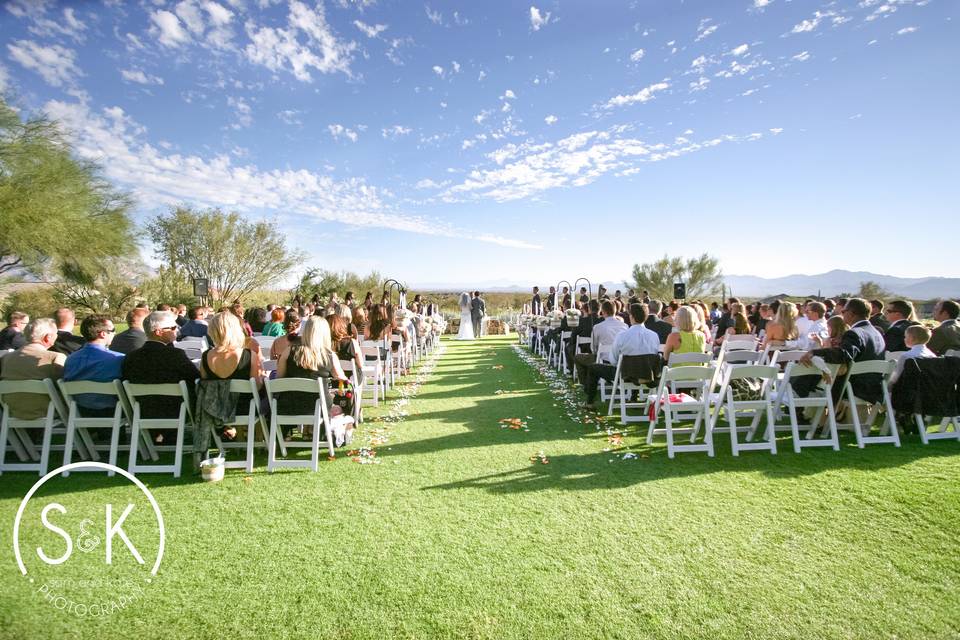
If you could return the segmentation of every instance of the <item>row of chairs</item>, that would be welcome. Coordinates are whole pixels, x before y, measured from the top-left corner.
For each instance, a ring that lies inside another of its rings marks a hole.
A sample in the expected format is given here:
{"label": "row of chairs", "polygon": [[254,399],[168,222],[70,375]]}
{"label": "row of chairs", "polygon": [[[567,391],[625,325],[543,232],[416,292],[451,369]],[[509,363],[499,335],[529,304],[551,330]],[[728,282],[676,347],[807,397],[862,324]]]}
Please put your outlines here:
{"label": "row of chairs", "polygon": [[[607,405],[607,415],[620,414],[621,423],[648,422],[647,441],[652,443],[655,435],[666,436],[669,458],[679,451],[703,451],[714,455],[713,434],[719,432],[729,432],[733,455],[749,450],[766,450],[776,454],[776,435],[778,431],[790,430],[796,453],[807,447],[829,446],[839,450],[838,429],[852,430],[861,449],[868,444],[887,443],[900,447],[899,431],[889,392],[890,378],[902,353],[890,353],[884,361],[853,363],[844,382],[842,397],[846,404],[848,422],[839,424],[830,388],[837,375],[838,365],[825,365],[821,368],[802,365],[799,361],[806,351],[769,347],[759,352],[759,341],[753,335],[727,336],[717,354],[672,354],[658,381],[632,383],[623,379],[624,357],[618,360],[613,384],[600,380],[600,397]],[[565,342],[573,337],[566,332],[561,333],[559,348],[555,343],[545,346],[539,327],[520,327],[518,331],[531,349],[561,371],[566,371]],[[924,416],[913,415],[924,445],[935,439],[960,440],[960,418],[948,417],[930,425]],[[881,378],[882,402],[870,403],[855,396],[849,377],[862,374],[876,374]],[[819,376],[827,379],[812,394],[802,397],[794,391],[794,381],[801,376]],[[737,397],[738,380],[758,387],[751,398]],[[612,364],[609,346],[600,346],[595,361]],[[804,410],[813,415],[812,425],[801,427],[800,419]],[[575,353],[591,339],[577,336]],[[763,419],[767,424],[759,441],[754,441]],[[675,436],[690,435],[689,444],[679,444]],[[779,424],[786,414],[790,424]],[[727,426],[719,423],[722,414]]]}
{"label": "row of chairs", "polygon": [[[99,461],[104,452],[110,464],[116,466],[121,452],[129,452],[126,468],[131,473],[170,473],[175,477],[180,477],[187,426],[196,424],[186,383],[156,384],[134,384],[127,381],[101,382],[46,380],[0,381],[0,442],[5,443],[0,453],[0,471],[37,471],[41,476],[47,472],[52,451],[63,451],[63,465],[72,463],[75,453],[85,460]],[[317,471],[321,443],[327,446],[328,455],[335,456],[333,432],[353,416],[331,416],[327,381],[293,378],[266,380],[264,386],[270,408],[269,420],[261,413],[259,392],[256,379],[230,381],[230,392],[251,395],[247,407],[238,407],[235,420],[227,426],[240,426],[246,428],[246,439],[241,442],[225,442],[211,429],[215,446],[222,450],[242,450],[243,459],[226,461],[225,467],[253,471],[255,448],[267,449],[269,471],[285,467],[307,467]],[[14,418],[7,403],[10,394],[38,395],[46,399],[47,407],[43,417],[31,420]],[[315,393],[317,398],[313,415],[288,415],[278,412],[278,395],[287,392]],[[112,417],[83,417],[76,397],[81,394],[99,394],[114,397],[117,402]],[[166,418],[144,417],[141,408],[141,400],[148,397],[171,397],[180,400],[178,416]],[[312,442],[284,441],[282,431],[285,426],[309,426],[312,430]],[[156,445],[153,437],[158,430],[174,431],[175,435],[173,444]],[[310,447],[310,459],[286,459],[289,448]],[[109,429],[109,443],[98,444],[90,429]],[[127,426],[130,430],[129,446],[120,444],[121,431]],[[173,452],[173,463],[161,463],[159,453]],[[7,462],[9,452],[19,458],[19,462]],[[63,435],[63,444],[54,444],[53,437]]]}

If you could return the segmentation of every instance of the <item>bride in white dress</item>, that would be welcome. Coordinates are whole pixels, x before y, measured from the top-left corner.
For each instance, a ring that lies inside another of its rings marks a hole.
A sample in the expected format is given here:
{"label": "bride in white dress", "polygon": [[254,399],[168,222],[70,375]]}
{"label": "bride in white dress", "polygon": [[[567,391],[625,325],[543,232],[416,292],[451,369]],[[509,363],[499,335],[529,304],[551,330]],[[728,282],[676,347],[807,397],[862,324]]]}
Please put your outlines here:
{"label": "bride in white dress", "polygon": [[471,304],[470,295],[465,292],[461,294],[460,303],[461,318],[459,331],[455,339],[460,340],[475,340],[472,323],[471,312]]}

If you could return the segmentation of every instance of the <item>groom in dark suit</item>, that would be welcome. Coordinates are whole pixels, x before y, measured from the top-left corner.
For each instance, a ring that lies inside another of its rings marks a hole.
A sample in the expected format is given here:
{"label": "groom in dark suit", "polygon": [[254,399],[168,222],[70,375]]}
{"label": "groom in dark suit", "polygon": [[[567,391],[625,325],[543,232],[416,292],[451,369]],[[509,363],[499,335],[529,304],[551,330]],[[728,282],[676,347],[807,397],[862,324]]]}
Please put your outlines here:
{"label": "groom in dark suit", "polygon": [[473,326],[475,338],[479,339],[481,337],[482,319],[485,314],[485,303],[481,297],[479,291],[475,291],[473,294],[473,298],[471,301],[471,318]]}

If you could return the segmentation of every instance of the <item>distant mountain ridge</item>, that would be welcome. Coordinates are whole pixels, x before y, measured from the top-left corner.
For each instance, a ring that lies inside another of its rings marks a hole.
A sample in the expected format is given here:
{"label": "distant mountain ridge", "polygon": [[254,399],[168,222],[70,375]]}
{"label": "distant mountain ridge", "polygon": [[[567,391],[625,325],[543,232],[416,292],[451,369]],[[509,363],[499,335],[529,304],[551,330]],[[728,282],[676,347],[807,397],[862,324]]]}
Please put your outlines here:
{"label": "distant mountain ridge", "polygon": [[[723,279],[727,288],[734,296],[747,297],[761,297],[786,293],[793,296],[823,295],[828,297],[843,293],[857,292],[863,282],[873,281],[891,294],[917,300],[925,300],[937,298],[960,298],[960,278],[929,277],[917,278],[906,278],[861,271],[838,270],[815,275],[797,274],[775,278],[766,278],[750,275],[728,275]],[[452,283],[433,283],[413,284],[413,288],[420,290],[449,292],[477,289],[487,292],[508,292],[529,291],[534,283],[527,285],[515,284],[506,280],[492,280],[468,285]],[[625,288],[622,281],[610,281],[601,283],[611,291]],[[551,283],[537,283],[542,289]]]}

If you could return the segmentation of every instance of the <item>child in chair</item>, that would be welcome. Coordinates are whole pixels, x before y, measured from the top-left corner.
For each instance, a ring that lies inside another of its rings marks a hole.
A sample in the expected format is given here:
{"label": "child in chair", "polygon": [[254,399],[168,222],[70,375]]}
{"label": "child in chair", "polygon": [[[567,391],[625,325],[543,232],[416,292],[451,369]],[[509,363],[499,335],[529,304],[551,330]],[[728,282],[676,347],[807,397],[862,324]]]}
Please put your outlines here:
{"label": "child in chair", "polygon": [[924,326],[920,325],[908,326],[905,332],[904,340],[908,350],[900,357],[895,370],[891,377],[890,384],[894,384],[901,374],[906,360],[913,358],[935,358],[938,356],[925,346],[931,338],[931,331]]}

